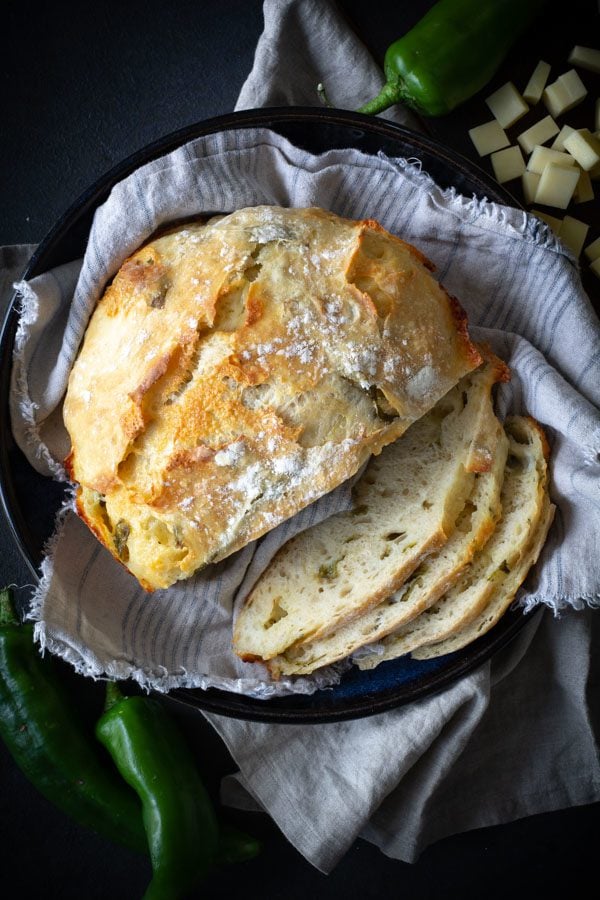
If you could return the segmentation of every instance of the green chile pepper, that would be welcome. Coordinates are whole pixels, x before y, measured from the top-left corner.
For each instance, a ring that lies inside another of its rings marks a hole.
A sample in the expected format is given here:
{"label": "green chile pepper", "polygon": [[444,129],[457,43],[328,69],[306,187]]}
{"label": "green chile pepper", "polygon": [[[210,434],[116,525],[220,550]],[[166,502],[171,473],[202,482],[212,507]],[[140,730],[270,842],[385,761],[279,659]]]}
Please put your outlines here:
{"label": "green chile pepper", "polygon": [[376,97],[358,109],[361,113],[378,114],[396,103],[404,103],[422,115],[431,117],[445,115],[478,92],[491,80],[510,48],[521,34],[529,27],[544,5],[546,0],[439,0],[409,32],[388,47],[384,61],[385,85]]}
{"label": "green chile pepper", "polygon": [[142,814],[154,874],[143,900],[178,900],[194,889],[217,861],[219,834],[213,807],[186,742],[159,700],[145,696],[124,696],[114,682],[108,682],[106,708],[96,727],[97,737],[110,753],[122,777],[138,794],[142,802]]}
{"label": "green chile pepper", "polygon": [[114,771],[111,762],[95,739],[93,732],[78,720],[73,704],[64,688],[52,657],[40,655],[34,644],[32,625],[19,623],[10,590],[1,590],[0,595],[0,735],[16,763],[31,782],[47,799],[82,825],[142,853],[148,853],[139,799]]}

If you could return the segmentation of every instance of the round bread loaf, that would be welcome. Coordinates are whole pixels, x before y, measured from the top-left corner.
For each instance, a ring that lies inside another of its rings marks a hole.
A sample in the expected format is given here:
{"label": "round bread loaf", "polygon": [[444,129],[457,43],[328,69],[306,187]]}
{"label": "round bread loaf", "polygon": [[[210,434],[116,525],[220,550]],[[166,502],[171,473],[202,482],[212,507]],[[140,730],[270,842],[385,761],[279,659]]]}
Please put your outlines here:
{"label": "round bread loaf", "polygon": [[206,221],[174,227],[154,237],[123,263],[91,317],[80,352],[72,370],[64,405],[64,420],[73,445],[66,464],[77,487],[77,510],[100,540],[148,590],[164,588],[241,548],[352,476],[369,457],[397,438],[482,360],[468,337],[464,312],[431,274],[432,266],[420,252],[371,221],[350,221],[320,209],[287,209],[260,205]]}

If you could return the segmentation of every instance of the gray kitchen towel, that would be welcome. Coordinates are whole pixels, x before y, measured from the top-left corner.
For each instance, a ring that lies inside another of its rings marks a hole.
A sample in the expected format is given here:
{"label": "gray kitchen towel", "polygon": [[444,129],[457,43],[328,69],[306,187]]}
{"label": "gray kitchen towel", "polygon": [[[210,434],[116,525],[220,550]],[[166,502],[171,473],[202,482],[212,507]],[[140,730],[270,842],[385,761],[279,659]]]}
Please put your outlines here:
{"label": "gray kitchen towel", "polygon": [[[599,529],[600,363],[598,323],[581,288],[575,260],[539,220],[522,212],[439,189],[416,163],[342,150],[315,157],[267,130],[233,130],[194,142],[146,166],[119,184],[96,215],[84,260],[19,285],[22,309],[12,395],[14,433],[35,467],[61,478],[65,436],[60,424],[60,401],[71,362],[97,296],[125,256],[166,219],[258,203],[325,206],[345,216],[378,218],[384,226],[419,245],[436,264],[440,279],[466,306],[475,336],[488,338],[513,369],[513,380],[500,392],[500,411],[528,411],[545,425],[553,446],[552,482],[558,515],[543,556],[519,598],[527,608],[542,605],[553,609],[534,616],[515,645],[441,694],[413,706],[356,722],[314,727],[266,726],[207,715],[241,766],[236,785],[263,804],[297,848],[316,866],[328,872],[360,833],[392,855],[409,860],[427,843],[453,831],[592,800],[600,797],[600,775],[586,695],[590,661],[591,607],[598,604],[599,572],[596,549]],[[235,597],[239,600],[277,544],[276,532],[210,573],[148,598],[88,533],[67,505],[45,561],[33,611],[38,641],[90,676],[135,677],[140,683],[165,690],[176,685],[216,685],[265,697],[276,689],[311,691],[316,684],[309,679],[273,687],[259,667],[238,663],[227,649]],[[310,43],[312,13],[321,3],[266,3],[265,15],[279,15],[283,35],[291,6],[305,23],[301,34]],[[315,505],[289,528],[305,527],[314,515],[329,515],[332,509]],[[295,73],[280,66],[277,77],[292,81]],[[464,793],[481,802],[459,804],[456,799]],[[342,490],[334,509],[349,502]]]}

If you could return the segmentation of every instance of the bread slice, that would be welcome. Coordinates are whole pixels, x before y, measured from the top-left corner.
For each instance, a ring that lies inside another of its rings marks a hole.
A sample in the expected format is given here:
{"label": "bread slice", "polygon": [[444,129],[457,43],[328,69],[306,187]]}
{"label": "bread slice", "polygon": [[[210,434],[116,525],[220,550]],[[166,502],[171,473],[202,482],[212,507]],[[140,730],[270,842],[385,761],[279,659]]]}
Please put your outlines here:
{"label": "bread slice", "polygon": [[542,430],[531,418],[513,417],[505,423],[509,441],[509,452],[501,497],[502,517],[490,539],[455,585],[431,607],[397,631],[387,636],[381,643],[383,653],[362,658],[356,662],[361,669],[372,669],[385,660],[392,659],[412,651],[414,657],[427,658],[420,653],[429,653],[432,644],[451,642],[453,635],[464,629],[485,610],[511,573],[522,566],[522,562],[528,555],[528,548],[542,526],[547,500],[547,445]]}
{"label": "bread slice", "polygon": [[233,650],[244,660],[269,660],[298,643],[321,638],[368,611],[398,589],[425,558],[447,541],[473,487],[476,471],[490,463],[493,450],[482,441],[491,437],[481,427],[491,408],[491,390],[496,381],[507,376],[506,365],[491,355],[488,362],[462,379],[428,414],[413,425],[405,435],[372,460],[354,490],[354,508],[297,535],[280,550],[246,599],[234,625]]}
{"label": "bread slice", "polygon": [[475,554],[489,539],[501,514],[500,498],[508,450],[508,440],[500,423],[493,413],[490,399],[491,422],[487,432],[490,443],[495,444],[493,459],[489,471],[478,473],[472,492],[458,519],[454,533],[438,552],[430,554],[397,591],[361,616],[324,638],[290,647],[285,653],[269,661],[268,666],[273,677],[294,674],[309,674],[317,668],[330,664],[348,656],[368,642],[379,641],[404,623],[413,619],[439,599],[458,579]]}
{"label": "bread slice", "polygon": [[495,588],[486,607],[474,620],[443,641],[421,647],[411,654],[418,659],[431,659],[459,650],[476,640],[496,625],[512,603],[518,590],[535,564],[544,545],[555,514],[555,507],[546,496],[544,500],[542,515],[535,534],[526,550],[516,565]]}
{"label": "bread slice", "polygon": [[167,587],[250,543],[357,473],[369,458],[401,435],[482,360],[468,336],[464,311],[432,275],[433,266],[419,251],[370,220],[350,221],[325,210],[256,206],[208,221],[179,224],[152,238],[124,261],[95,309],[70,376],[62,413],[72,446],[65,465],[77,486],[77,510],[101,542],[149,590]]}

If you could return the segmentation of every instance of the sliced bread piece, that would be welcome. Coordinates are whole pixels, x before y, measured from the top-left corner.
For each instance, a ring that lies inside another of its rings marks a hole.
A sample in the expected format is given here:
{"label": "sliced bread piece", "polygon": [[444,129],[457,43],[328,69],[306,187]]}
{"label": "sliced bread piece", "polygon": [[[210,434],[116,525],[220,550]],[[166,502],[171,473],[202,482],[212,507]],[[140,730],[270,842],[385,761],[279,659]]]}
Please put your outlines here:
{"label": "sliced bread piece", "polygon": [[484,611],[511,572],[519,566],[540,526],[547,499],[547,445],[543,432],[534,420],[521,417],[512,417],[507,421],[506,428],[509,439],[509,452],[501,498],[503,513],[494,533],[455,585],[432,606],[401,628],[386,637],[377,649],[384,652],[357,660],[360,669],[372,669],[381,662],[411,652],[416,658],[419,648],[451,640],[450,636],[465,628]]}
{"label": "sliced bread piece", "polygon": [[508,376],[506,366],[490,354],[485,364],[464,378],[425,416],[370,463],[354,490],[354,507],[292,538],[277,554],[247,598],[235,622],[233,648],[243,660],[270,660],[295,643],[320,638],[358,617],[397,590],[425,558],[447,541],[474,485],[474,469],[479,470],[488,451],[482,444],[482,409],[488,409],[493,383]]}
{"label": "sliced bread piece", "polygon": [[431,554],[412,574],[400,589],[358,618],[325,637],[290,647],[285,653],[270,660],[268,666],[272,676],[277,678],[284,674],[308,674],[319,668],[347,657],[367,642],[379,641],[388,634],[414,618],[438,600],[458,579],[477,551],[482,548],[492,534],[501,515],[500,497],[508,451],[508,440],[502,426],[493,413],[491,398],[489,404],[492,420],[487,430],[488,443],[496,443],[489,471],[478,473],[472,492],[457,521],[454,533],[438,552]]}
{"label": "sliced bread piece", "polygon": [[518,591],[531,569],[535,564],[544,545],[555,514],[555,507],[546,496],[541,519],[538,524],[537,531],[525,552],[517,564],[495,588],[487,606],[473,621],[443,641],[421,647],[411,655],[418,659],[429,659],[451,653],[468,645],[491,629],[500,619],[511,605]]}

